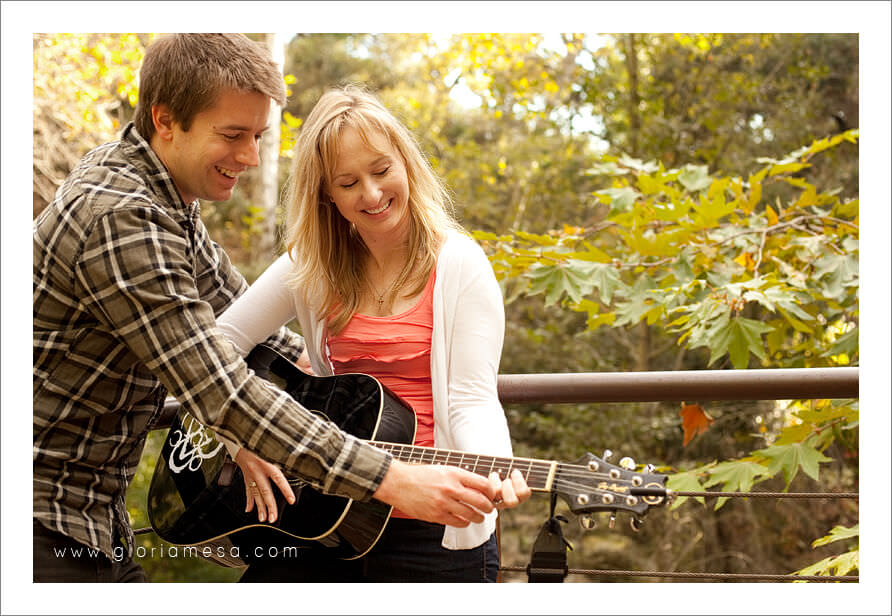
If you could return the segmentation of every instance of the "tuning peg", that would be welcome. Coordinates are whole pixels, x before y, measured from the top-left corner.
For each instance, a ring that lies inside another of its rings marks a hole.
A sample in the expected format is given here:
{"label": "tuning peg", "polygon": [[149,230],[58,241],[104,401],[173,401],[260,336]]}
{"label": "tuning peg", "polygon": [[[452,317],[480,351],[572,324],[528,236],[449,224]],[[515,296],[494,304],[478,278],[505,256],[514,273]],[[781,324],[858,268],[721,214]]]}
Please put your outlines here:
{"label": "tuning peg", "polygon": [[579,519],[580,526],[585,530],[591,530],[595,528],[596,524],[595,520],[589,515],[582,515]]}
{"label": "tuning peg", "polygon": [[635,533],[639,532],[643,524],[643,520],[637,516],[633,516],[630,521],[630,526]]}
{"label": "tuning peg", "polygon": [[646,464],[644,467],[643,472],[648,474],[653,472],[655,470],[655,466],[652,464]]}
{"label": "tuning peg", "polygon": [[607,461],[613,454],[613,452],[609,449],[605,449],[602,455],[602,460]]}
{"label": "tuning peg", "polygon": [[613,529],[615,528],[616,520],[616,513],[614,510],[614,512],[610,514],[608,525],[608,528],[612,530]]}
{"label": "tuning peg", "polygon": [[627,470],[632,470],[636,468],[636,464],[633,458],[627,456],[622,458],[621,458],[619,462],[619,466]]}

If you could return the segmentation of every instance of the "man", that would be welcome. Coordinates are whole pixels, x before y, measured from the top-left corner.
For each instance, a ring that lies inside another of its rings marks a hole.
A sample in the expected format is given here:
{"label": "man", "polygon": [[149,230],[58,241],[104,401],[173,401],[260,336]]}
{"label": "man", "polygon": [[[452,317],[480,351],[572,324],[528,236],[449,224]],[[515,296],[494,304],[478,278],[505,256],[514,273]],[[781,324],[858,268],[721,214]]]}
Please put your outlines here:
{"label": "man", "polygon": [[[133,537],[125,507],[126,490],[134,474],[149,430],[169,394],[211,429],[250,448],[290,476],[301,477],[322,491],[361,500],[374,497],[430,522],[464,526],[493,509],[493,500],[503,499],[508,507],[530,496],[523,482],[480,477],[462,469],[404,464],[313,416],[287,395],[263,384],[215,328],[215,319],[247,286],[219,246],[212,242],[199,216],[199,200],[228,200],[241,172],[259,164],[258,146],[267,124],[270,99],[284,104],[283,79],[264,49],[243,36],[215,34],[178,34],[160,39],[148,49],[140,75],[140,97],[133,122],[125,127],[119,141],[102,145],[86,155],[34,223],[34,316],[33,353],[34,581],[145,581],[144,571],[132,560]],[[267,343],[296,362],[303,347],[300,337],[284,329]]]}

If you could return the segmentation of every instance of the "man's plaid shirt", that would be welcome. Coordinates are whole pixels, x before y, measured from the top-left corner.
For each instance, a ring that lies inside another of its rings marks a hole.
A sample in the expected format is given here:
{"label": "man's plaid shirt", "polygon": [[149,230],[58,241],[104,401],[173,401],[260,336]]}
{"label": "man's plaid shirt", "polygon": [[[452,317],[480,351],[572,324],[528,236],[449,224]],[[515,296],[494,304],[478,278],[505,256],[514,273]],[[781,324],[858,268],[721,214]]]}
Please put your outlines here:
{"label": "man's plaid shirt", "polygon": [[[40,523],[111,555],[116,528],[132,548],[133,538],[124,504],[126,490],[138,464],[146,438],[169,393],[208,426],[281,466],[288,476],[300,476],[319,489],[360,500],[368,499],[383,478],[391,457],[310,414],[287,395],[256,378],[215,326],[215,319],[247,285],[217,244],[212,242],[199,216],[198,201],[184,205],[166,168],[131,124],[124,129],[120,141],[106,144],[88,153],[59,189],[54,200],[34,222],[33,283],[33,515]],[[299,337],[283,329],[269,344],[294,360],[300,349]]]}

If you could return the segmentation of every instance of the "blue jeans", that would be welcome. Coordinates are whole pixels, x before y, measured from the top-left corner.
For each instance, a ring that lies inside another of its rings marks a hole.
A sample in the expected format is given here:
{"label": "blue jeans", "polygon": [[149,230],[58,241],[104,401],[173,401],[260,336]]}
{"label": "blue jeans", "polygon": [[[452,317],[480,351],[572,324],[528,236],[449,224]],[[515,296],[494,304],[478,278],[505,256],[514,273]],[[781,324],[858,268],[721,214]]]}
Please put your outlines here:
{"label": "blue jeans", "polygon": [[310,548],[299,550],[298,557],[286,560],[269,558],[250,564],[239,582],[497,582],[499,559],[495,533],[480,547],[464,550],[449,550],[441,546],[444,530],[444,526],[416,520],[394,518],[389,521],[381,537],[371,551],[360,559],[348,560],[333,558],[323,548]]}

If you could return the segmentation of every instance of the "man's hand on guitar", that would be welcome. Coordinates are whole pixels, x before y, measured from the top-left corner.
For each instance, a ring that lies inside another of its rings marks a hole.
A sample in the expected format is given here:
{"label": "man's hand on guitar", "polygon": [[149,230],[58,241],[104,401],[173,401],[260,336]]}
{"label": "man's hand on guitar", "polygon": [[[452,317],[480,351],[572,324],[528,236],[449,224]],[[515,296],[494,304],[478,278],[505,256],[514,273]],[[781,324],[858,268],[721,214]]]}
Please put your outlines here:
{"label": "man's hand on guitar", "polygon": [[513,506],[529,498],[530,492],[522,476],[503,481],[491,480],[457,467],[408,464],[394,459],[388,471],[374,496],[378,499],[394,506],[409,515],[425,521],[459,527],[464,527],[473,522],[480,522],[484,519],[483,514],[492,511],[495,506],[494,501],[500,501],[500,508]]}
{"label": "man's hand on guitar", "polygon": [[295,502],[295,496],[287,480],[278,466],[265,461],[242,447],[237,454],[235,460],[244,475],[246,494],[246,512],[251,512],[256,504],[258,515],[258,520],[263,522],[268,519],[269,523],[274,523],[278,516],[276,501],[271,482],[277,486],[291,505]]}
{"label": "man's hand on guitar", "polygon": [[532,492],[522,474],[519,470],[516,469],[511,472],[510,476],[502,480],[497,472],[492,472],[489,477],[492,491],[495,492],[495,497],[492,502],[497,509],[507,509],[515,507],[520,503],[528,500]]}

